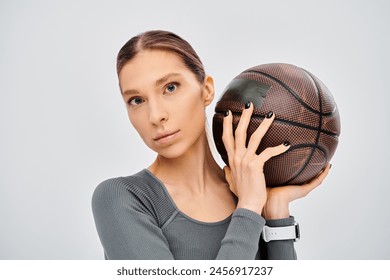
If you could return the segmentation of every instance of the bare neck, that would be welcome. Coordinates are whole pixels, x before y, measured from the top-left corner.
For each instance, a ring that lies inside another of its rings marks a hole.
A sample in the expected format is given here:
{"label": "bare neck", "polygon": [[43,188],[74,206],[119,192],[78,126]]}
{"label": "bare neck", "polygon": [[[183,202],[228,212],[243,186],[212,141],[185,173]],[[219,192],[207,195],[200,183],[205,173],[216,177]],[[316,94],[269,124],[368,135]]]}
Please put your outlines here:
{"label": "bare neck", "polygon": [[224,182],[224,175],[223,171],[216,162],[213,157],[208,144],[205,133],[204,133],[186,153],[176,158],[166,158],[160,155],[158,155],[156,159],[148,169],[160,179],[163,183],[175,186],[185,186],[190,191],[196,193],[204,193],[206,190],[208,185],[212,185],[216,183]]}

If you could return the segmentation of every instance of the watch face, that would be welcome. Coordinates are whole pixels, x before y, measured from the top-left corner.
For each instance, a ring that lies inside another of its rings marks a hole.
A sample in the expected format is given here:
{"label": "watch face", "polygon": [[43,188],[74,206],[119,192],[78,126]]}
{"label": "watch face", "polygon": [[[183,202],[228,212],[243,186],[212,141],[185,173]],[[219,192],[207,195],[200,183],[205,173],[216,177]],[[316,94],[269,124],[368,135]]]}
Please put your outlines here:
{"label": "watch face", "polygon": [[298,241],[300,238],[300,231],[299,224],[297,223],[295,223],[295,236],[296,236],[294,241]]}

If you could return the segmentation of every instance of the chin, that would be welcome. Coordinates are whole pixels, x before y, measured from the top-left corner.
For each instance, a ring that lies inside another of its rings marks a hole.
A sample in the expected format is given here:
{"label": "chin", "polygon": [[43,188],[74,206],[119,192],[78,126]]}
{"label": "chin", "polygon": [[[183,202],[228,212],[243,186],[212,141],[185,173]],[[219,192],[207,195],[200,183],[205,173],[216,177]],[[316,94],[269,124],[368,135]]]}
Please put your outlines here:
{"label": "chin", "polygon": [[172,159],[177,158],[183,155],[188,149],[182,145],[178,144],[174,144],[163,148],[159,147],[158,149],[152,149],[161,156],[165,158]]}

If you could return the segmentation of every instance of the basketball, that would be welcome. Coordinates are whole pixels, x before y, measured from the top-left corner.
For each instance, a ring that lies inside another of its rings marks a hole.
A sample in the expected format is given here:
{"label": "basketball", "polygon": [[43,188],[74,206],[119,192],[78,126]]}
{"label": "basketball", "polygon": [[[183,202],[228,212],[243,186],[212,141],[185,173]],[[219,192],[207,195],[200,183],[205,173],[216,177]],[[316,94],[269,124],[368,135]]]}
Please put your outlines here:
{"label": "basketball", "polygon": [[233,79],[225,89],[216,105],[212,128],[214,141],[218,152],[221,156],[223,161],[228,165],[228,157],[222,140],[223,120],[226,110],[230,110],[233,115],[233,131],[235,131],[245,104],[249,101],[253,103],[254,109],[247,131],[247,144],[252,134],[271,110],[275,114],[275,118],[269,129],[263,138],[256,152],[258,154],[268,147],[278,146],[287,140],[291,145],[287,152],[269,159],[264,166],[264,173],[267,186],[271,187],[295,184],[300,185],[314,178],[327,164],[333,156],[336,150],[341,129],[338,108],[330,91],[316,76],[302,68],[290,64],[274,63],[256,66],[245,70]]}

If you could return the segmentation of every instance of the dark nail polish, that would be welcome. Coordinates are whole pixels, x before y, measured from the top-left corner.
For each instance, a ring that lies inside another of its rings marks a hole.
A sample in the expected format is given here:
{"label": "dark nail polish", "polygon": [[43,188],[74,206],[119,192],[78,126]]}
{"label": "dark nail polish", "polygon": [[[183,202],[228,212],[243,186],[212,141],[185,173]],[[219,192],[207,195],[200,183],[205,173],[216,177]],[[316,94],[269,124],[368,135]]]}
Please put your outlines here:
{"label": "dark nail polish", "polygon": [[225,116],[225,117],[229,115],[229,110],[226,110],[224,114]]}
{"label": "dark nail polish", "polygon": [[333,168],[332,167],[332,164],[331,163],[329,169]]}
{"label": "dark nail polish", "polygon": [[267,118],[271,118],[273,116],[273,112],[271,110],[266,116]]}
{"label": "dark nail polish", "polygon": [[245,105],[245,109],[251,108],[250,107],[251,103],[249,100]]}
{"label": "dark nail polish", "polygon": [[290,146],[290,142],[288,141],[284,141],[283,145],[288,146]]}

